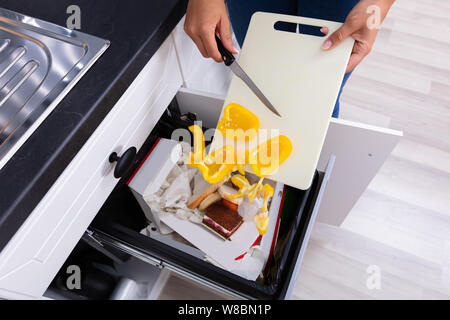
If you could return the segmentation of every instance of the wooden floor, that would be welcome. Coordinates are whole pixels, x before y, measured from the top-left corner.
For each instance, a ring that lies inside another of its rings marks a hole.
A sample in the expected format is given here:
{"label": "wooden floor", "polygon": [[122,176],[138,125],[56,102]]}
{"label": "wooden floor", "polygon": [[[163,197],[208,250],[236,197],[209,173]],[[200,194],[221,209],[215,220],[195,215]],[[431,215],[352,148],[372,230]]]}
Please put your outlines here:
{"label": "wooden floor", "polygon": [[[343,93],[341,111],[341,118],[398,129],[404,132],[404,137],[380,171],[341,227],[338,228],[316,223],[294,293],[296,299],[450,299],[450,2],[446,0],[397,0],[384,23],[372,52],[352,75]],[[173,277],[168,282],[160,298],[219,298],[221,297],[177,277]],[[368,278],[367,267],[376,265],[380,271],[380,289],[369,289],[366,284]]]}

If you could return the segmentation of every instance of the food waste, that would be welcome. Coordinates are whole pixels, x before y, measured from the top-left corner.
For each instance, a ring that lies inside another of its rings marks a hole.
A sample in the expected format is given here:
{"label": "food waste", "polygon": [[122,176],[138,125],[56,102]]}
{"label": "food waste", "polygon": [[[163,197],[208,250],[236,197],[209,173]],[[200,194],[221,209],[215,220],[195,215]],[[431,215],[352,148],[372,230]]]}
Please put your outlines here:
{"label": "food waste", "polygon": [[[263,202],[260,213],[256,215],[253,220],[259,233],[263,236],[267,231],[269,222],[268,209],[268,202],[273,197],[274,189],[270,184],[263,184],[264,178],[274,172],[290,155],[292,151],[292,145],[288,137],[281,135],[272,138],[252,148],[248,147],[254,139],[258,139],[258,132],[260,124],[258,117],[250,111],[237,103],[231,103],[224,107],[224,116],[219,120],[217,128],[224,138],[232,142],[206,155],[204,135],[200,126],[194,124],[188,128],[193,133],[194,143],[193,149],[188,158],[188,165],[199,170],[208,183],[213,184],[231,180],[232,184],[238,188],[238,192],[230,193],[228,198],[223,200],[223,204],[231,209],[236,209],[240,202],[234,200],[247,197],[250,204],[257,198],[262,198]],[[254,174],[260,178],[258,182],[251,185],[245,176],[245,165],[250,165]],[[237,147],[236,141],[244,142],[245,148]]]}

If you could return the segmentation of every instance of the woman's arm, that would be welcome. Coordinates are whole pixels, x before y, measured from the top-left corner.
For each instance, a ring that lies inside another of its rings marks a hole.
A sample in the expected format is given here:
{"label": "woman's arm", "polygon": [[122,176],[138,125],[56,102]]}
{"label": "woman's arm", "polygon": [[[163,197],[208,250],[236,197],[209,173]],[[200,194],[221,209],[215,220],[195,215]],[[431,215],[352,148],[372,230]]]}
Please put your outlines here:
{"label": "woman's arm", "polygon": [[216,62],[221,62],[222,58],[217,48],[217,45],[215,39],[215,33],[219,34],[223,44],[231,53],[237,53],[236,49],[234,48],[230,31],[230,24],[224,0],[189,0],[184,28],[187,34],[190,36],[197,46],[204,58],[212,57]]}
{"label": "woman's arm", "polygon": [[[386,16],[394,1],[395,0],[361,0],[350,12],[341,28],[336,31],[324,42],[322,47],[324,50],[328,50],[332,49],[341,43],[346,38],[350,36],[355,39],[355,43],[352,52],[347,68],[346,72],[352,71],[370,52],[374,43],[380,26]],[[326,27],[322,32],[327,33]]]}

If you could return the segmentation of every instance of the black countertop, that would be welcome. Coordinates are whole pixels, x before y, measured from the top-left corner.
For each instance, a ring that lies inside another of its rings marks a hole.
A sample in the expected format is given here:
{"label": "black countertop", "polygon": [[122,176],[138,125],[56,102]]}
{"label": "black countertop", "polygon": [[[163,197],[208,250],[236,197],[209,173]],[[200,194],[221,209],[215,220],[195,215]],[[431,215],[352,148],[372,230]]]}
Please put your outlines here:
{"label": "black countertop", "polygon": [[69,15],[65,12],[70,5],[78,5],[81,10],[81,31],[112,41],[110,47],[58,105],[4,167],[0,171],[0,251],[5,246],[105,117],[176,25],[184,14],[187,0],[1,0],[0,7],[64,26]]}

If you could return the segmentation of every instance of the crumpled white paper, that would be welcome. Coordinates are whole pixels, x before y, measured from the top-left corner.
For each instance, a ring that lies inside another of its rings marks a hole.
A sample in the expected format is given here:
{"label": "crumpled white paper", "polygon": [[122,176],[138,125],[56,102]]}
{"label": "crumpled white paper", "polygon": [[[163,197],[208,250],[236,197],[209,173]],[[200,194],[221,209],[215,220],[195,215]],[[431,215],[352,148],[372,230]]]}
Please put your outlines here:
{"label": "crumpled white paper", "polygon": [[[186,206],[188,199],[192,196],[191,183],[195,175],[194,187],[203,179],[197,169],[190,168],[185,161],[190,151],[190,147],[188,144],[182,143],[182,154],[179,160],[173,168],[166,179],[162,184],[159,190],[155,193],[143,196],[150,209],[161,216],[169,214],[175,214],[178,218],[196,223],[202,223],[203,215],[198,209],[192,210],[188,209]],[[166,228],[162,234],[173,232],[167,228]]]}
{"label": "crumpled white paper", "polygon": [[254,246],[248,250],[246,255],[240,260],[241,262],[236,269],[230,270],[231,272],[249,280],[256,280],[261,273],[263,269],[266,259],[262,250],[260,246]]}

